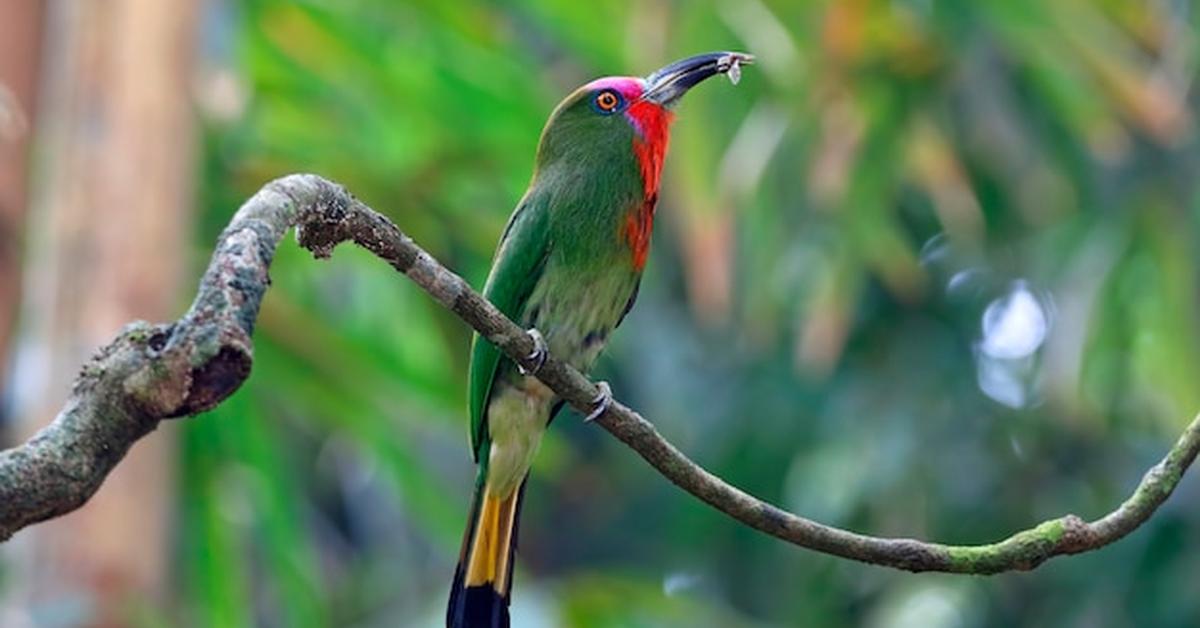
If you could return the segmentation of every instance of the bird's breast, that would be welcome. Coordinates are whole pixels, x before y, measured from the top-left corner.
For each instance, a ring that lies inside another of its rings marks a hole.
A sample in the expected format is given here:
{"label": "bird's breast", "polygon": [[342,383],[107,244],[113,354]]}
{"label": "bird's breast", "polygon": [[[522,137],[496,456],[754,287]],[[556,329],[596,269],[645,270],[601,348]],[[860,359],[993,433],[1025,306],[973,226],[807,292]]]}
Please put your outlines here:
{"label": "bird's breast", "polygon": [[657,201],[657,193],[655,192],[639,204],[634,206],[626,215],[621,234],[622,238],[629,247],[633,268],[638,272],[642,271],[648,259],[653,228],[653,224]]}
{"label": "bird's breast", "polygon": [[606,267],[576,268],[557,266],[551,261],[533,291],[523,314],[523,323],[528,327],[535,327],[543,334],[552,353],[585,372],[592,366],[619,321],[636,286],[638,275],[628,264],[612,264]]}

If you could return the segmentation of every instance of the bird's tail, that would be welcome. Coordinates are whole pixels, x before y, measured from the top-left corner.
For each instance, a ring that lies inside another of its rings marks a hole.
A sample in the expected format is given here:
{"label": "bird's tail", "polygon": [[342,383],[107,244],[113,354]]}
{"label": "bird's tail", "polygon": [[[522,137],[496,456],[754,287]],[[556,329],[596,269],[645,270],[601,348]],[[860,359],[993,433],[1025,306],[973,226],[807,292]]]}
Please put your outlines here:
{"label": "bird's tail", "polygon": [[507,496],[497,496],[489,492],[485,480],[477,482],[470,516],[464,536],[447,610],[447,627],[452,628],[508,628],[511,582],[516,544],[516,533],[520,507],[524,490],[524,481]]}

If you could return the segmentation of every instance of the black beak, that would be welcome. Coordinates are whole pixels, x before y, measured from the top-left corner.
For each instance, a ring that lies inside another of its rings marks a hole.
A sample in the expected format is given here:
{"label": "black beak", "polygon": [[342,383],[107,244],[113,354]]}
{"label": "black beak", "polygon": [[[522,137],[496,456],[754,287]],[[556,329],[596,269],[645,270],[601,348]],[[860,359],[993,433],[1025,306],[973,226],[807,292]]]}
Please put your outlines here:
{"label": "black beak", "polygon": [[728,74],[735,84],[740,76],[740,65],[753,63],[753,55],[735,52],[713,52],[694,56],[675,62],[660,69],[647,77],[648,88],[643,98],[665,107],[673,105],[692,87],[708,78],[720,74]]}

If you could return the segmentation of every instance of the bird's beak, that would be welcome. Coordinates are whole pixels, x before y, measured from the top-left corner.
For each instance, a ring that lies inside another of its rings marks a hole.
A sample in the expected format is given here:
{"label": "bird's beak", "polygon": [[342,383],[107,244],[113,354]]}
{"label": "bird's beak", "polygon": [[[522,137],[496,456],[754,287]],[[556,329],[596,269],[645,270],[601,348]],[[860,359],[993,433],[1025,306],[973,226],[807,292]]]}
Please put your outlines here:
{"label": "bird's beak", "polygon": [[713,52],[693,56],[672,63],[656,71],[646,78],[648,86],[643,98],[665,107],[672,106],[692,87],[710,77],[720,74],[727,74],[735,84],[740,76],[740,65],[753,63],[753,55],[735,52]]}

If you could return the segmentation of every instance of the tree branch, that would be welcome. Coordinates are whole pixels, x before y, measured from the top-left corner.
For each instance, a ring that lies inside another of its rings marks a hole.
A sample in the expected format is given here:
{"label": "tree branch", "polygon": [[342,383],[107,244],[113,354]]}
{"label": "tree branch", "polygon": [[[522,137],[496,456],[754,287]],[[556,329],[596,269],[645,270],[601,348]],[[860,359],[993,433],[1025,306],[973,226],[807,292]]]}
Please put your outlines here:
{"label": "tree branch", "polygon": [[[191,309],[177,322],[169,325],[131,324],[81,370],[69,399],[56,420],[24,444],[0,453],[0,540],[27,525],[69,512],[83,504],[135,441],[154,429],[161,419],[191,415],[214,407],[235,390],[249,373],[252,357],[251,335],[275,249],[288,229],[296,226],[298,242],[319,257],[327,257],[339,243],[351,240],[391,264],[516,361],[525,364],[535,345],[526,333],[383,217],[331,182],[314,175],[292,175],[269,183],[241,207],[220,239]],[[1090,523],[1072,514],[1053,519],[989,545],[953,546],[908,539],[872,537],[827,526],[782,510],[733,487],[684,456],[636,412],[616,401],[595,421],[635,451],[674,484],[744,524],[793,544],[836,556],[905,570],[979,574],[1031,569],[1054,556],[1090,551],[1114,542],[1140,526],[1166,500],[1200,450],[1200,416],[1190,424],[1164,459],[1148,471],[1133,494],[1114,511]],[[550,355],[536,376],[576,409],[588,413],[599,389],[579,372]]]}

